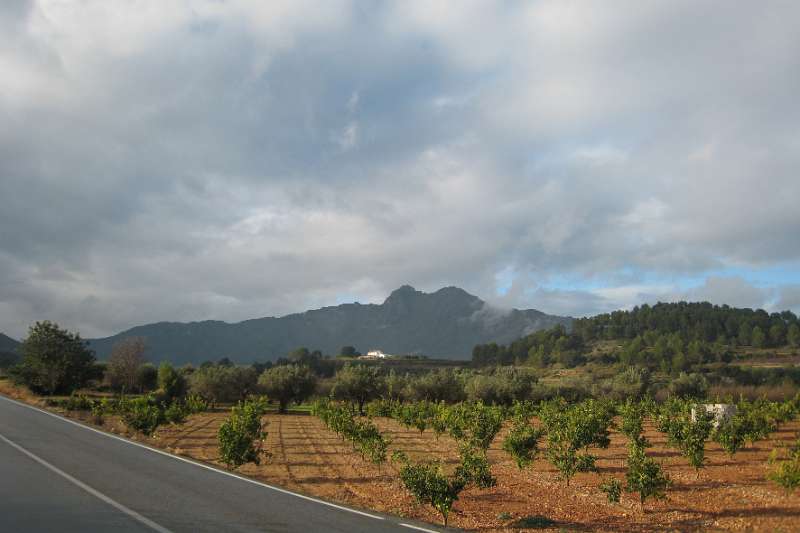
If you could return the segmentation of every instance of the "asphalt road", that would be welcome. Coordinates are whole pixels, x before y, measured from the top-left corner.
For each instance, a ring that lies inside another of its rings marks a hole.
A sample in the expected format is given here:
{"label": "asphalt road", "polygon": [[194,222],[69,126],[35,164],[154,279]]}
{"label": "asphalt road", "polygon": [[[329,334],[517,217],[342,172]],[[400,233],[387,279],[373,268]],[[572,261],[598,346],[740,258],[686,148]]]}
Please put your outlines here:
{"label": "asphalt road", "polygon": [[362,532],[433,531],[441,528],[374,512],[348,508],[272,487],[107,434],[0,396],[0,531],[19,532],[80,532],[103,531],[126,532],[212,532],[233,531],[308,532],[325,531]]}

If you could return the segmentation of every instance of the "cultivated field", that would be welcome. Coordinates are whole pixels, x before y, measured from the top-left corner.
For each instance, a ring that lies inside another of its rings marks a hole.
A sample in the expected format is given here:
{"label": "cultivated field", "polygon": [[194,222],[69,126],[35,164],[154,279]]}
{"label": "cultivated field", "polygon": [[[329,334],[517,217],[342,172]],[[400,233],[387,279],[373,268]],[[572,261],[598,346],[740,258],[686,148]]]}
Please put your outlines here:
{"label": "cultivated field", "polygon": [[[519,471],[506,453],[499,449],[502,433],[498,436],[489,452],[492,470],[499,480],[496,488],[464,491],[450,519],[453,526],[481,530],[525,527],[525,522],[542,530],[547,522],[536,517],[552,519],[551,529],[620,530],[694,530],[734,529],[768,531],[797,531],[800,526],[800,494],[788,495],[765,478],[768,455],[776,444],[793,442],[800,425],[793,421],[765,440],[730,457],[713,442],[707,443],[708,465],[699,476],[674,449],[665,447],[665,436],[649,427],[646,436],[655,445],[647,452],[662,462],[674,483],[665,501],[646,503],[646,512],[641,512],[637,498],[625,494],[620,505],[609,504],[597,488],[601,477],[616,476],[622,479],[627,448],[625,437],[613,433],[610,449],[599,451],[600,474],[578,474],[567,487],[547,461],[539,458],[531,468]],[[268,434],[266,446],[273,456],[260,466],[246,465],[240,469],[244,474],[298,491],[361,507],[438,522],[440,518],[429,507],[416,504],[401,485],[392,465],[377,467],[363,460],[348,442],[344,442],[314,417],[295,415],[266,415]],[[155,442],[176,453],[211,463],[216,461],[216,432],[226,413],[213,413],[192,416],[185,425],[162,428],[157,432]],[[413,459],[438,458],[455,465],[457,461],[456,443],[446,436],[436,439],[433,433],[405,429],[392,419],[377,419],[378,426],[392,442],[392,449],[405,451]]]}
{"label": "cultivated field", "polygon": [[[621,504],[610,504],[597,488],[602,479],[615,476],[624,482],[627,439],[615,431],[608,450],[597,450],[600,473],[577,474],[568,486],[559,479],[553,466],[541,457],[521,472],[500,446],[505,430],[494,440],[488,455],[498,485],[490,489],[464,490],[451,515],[451,526],[483,531],[507,529],[619,531],[692,530],[798,531],[800,527],[800,493],[788,494],[766,478],[768,456],[775,446],[793,443],[800,428],[800,421],[784,424],[779,431],[730,457],[715,442],[707,442],[707,466],[698,476],[677,451],[665,445],[665,436],[648,425],[644,434],[654,445],[647,453],[661,462],[673,482],[665,501],[648,501],[643,513],[635,496],[623,494]],[[430,507],[416,503],[400,483],[395,467],[388,462],[379,468],[365,460],[314,416],[268,414],[263,417],[268,435],[264,446],[272,455],[259,466],[245,464],[239,472],[265,482],[342,503],[440,523],[440,517]],[[200,461],[217,464],[217,430],[229,413],[225,410],[189,416],[185,424],[160,427],[151,438],[128,430],[115,415],[105,417],[103,428]],[[403,450],[414,460],[439,459],[454,467],[458,459],[456,442],[447,436],[438,438],[429,430],[423,433],[405,428],[394,420],[378,418],[375,423],[392,443],[389,450]],[[41,406],[42,401],[0,380],[0,392]],[[65,414],[92,423],[89,412],[70,412]]]}

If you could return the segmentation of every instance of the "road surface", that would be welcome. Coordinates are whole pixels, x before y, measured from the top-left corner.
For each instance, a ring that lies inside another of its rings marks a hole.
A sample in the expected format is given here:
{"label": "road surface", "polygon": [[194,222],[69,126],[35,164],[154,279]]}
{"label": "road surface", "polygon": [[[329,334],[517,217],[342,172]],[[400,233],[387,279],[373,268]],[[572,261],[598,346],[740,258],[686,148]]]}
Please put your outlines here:
{"label": "road surface", "polygon": [[93,531],[136,532],[249,532],[254,531],[287,532],[339,531],[344,532],[392,532],[433,531],[441,528],[371,511],[353,509],[297,494],[241,477],[120,438],[0,396],[0,530],[18,532],[89,532]]}

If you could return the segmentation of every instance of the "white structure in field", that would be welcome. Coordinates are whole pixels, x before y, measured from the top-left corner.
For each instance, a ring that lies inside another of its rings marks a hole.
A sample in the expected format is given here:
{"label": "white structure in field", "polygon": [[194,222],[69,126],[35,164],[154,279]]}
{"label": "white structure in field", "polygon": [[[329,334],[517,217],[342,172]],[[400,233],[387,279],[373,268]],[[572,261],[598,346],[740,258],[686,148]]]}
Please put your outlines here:
{"label": "white structure in field", "polygon": [[359,356],[359,359],[386,359],[392,357],[391,355],[383,353],[381,350],[369,350],[366,355]]}
{"label": "white structure in field", "polygon": [[732,404],[700,404],[692,408],[691,417],[692,422],[696,422],[697,413],[697,409],[702,408],[707,412],[713,414],[713,422],[714,428],[718,427],[721,422],[728,419],[736,414],[737,410],[736,406]]}

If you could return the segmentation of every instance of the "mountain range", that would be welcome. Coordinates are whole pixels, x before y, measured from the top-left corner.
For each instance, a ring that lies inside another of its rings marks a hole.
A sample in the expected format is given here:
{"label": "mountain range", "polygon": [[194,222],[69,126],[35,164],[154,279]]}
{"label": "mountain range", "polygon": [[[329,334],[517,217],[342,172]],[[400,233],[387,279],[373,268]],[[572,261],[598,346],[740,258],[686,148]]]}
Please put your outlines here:
{"label": "mountain range", "polygon": [[127,337],[144,337],[148,348],[147,357],[152,361],[168,360],[176,364],[199,363],[224,357],[238,363],[274,360],[301,346],[328,354],[337,354],[342,346],[354,346],[363,353],[374,348],[390,354],[419,354],[437,358],[469,359],[473,346],[492,342],[508,343],[526,334],[558,324],[569,326],[573,320],[568,317],[552,316],[536,310],[498,310],[477,297],[457,287],[446,287],[432,293],[424,293],[406,285],[392,292],[382,304],[349,303],[278,317],[257,318],[236,323],[209,321],[183,323],[161,322],[139,326],[109,337],[90,340],[90,346],[101,360],[109,356],[114,344]]}
{"label": "mountain range", "polygon": [[0,352],[15,352],[17,349],[20,343],[12,338],[0,332]]}

